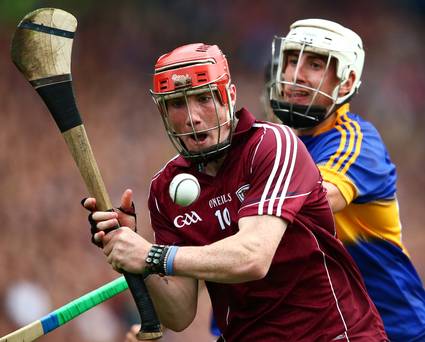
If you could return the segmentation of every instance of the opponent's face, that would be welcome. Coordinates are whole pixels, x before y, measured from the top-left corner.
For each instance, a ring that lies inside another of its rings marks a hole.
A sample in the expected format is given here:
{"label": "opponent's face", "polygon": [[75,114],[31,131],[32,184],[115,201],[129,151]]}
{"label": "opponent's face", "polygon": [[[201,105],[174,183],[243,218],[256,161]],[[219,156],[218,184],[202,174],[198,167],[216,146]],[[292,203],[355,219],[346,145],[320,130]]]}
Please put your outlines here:
{"label": "opponent's face", "polygon": [[[179,138],[189,152],[200,152],[208,149],[228,139],[230,132],[230,126],[231,124],[228,105],[223,105],[219,99],[216,91],[206,90],[196,94],[184,95],[166,101],[169,122],[172,130]],[[234,85],[230,87],[231,100],[235,94]]]}
{"label": "opponent's face", "polygon": [[[291,82],[291,84],[284,84],[283,89],[283,97],[285,102],[302,105],[319,105],[326,108],[332,105],[333,101],[331,98],[333,91],[340,81],[336,75],[336,61],[332,58],[328,65],[328,57],[304,51],[300,56],[300,51],[289,51],[285,54],[286,58],[282,76],[286,82]],[[320,93],[327,93],[328,97]],[[315,91],[317,88],[320,92]]]}

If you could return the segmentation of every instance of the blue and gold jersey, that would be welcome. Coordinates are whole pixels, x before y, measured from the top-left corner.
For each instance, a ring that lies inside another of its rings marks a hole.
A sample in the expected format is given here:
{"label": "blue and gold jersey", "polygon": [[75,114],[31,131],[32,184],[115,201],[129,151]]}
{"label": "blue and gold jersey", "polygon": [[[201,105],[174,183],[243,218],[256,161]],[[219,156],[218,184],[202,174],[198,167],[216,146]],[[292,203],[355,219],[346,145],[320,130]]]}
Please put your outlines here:
{"label": "blue and gold jersey", "polygon": [[335,221],[339,238],[342,240],[360,268],[369,292],[382,316],[386,329],[391,341],[425,341],[425,291],[402,242],[402,231],[396,194],[396,169],[377,130],[374,126],[357,115],[349,112],[349,105],[345,104],[339,109],[334,121],[322,128],[312,136],[300,136],[321,171],[324,181],[332,183],[338,188],[348,205],[342,210],[335,214]]}

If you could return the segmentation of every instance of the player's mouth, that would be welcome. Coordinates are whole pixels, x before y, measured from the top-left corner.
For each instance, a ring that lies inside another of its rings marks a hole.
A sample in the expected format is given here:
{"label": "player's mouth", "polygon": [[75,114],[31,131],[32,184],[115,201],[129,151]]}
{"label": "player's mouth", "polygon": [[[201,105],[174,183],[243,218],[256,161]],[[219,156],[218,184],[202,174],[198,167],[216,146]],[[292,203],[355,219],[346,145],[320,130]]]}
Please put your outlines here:
{"label": "player's mouth", "polygon": [[309,102],[311,97],[309,92],[304,90],[294,90],[292,91],[286,91],[285,94],[285,98],[288,102],[292,103],[303,104]]}
{"label": "player's mouth", "polygon": [[195,133],[188,136],[190,143],[194,145],[204,145],[208,137],[208,134],[206,133]]}

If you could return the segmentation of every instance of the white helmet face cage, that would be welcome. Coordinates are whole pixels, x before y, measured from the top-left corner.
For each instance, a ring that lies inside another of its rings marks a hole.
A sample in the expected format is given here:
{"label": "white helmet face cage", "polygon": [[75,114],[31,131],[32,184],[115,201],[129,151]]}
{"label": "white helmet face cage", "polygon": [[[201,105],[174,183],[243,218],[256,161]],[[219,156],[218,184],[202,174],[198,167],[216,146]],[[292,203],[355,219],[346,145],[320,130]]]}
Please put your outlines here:
{"label": "white helmet face cage", "polygon": [[[360,37],[352,31],[334,22],[318,19],[299,20],[292,25],[287,37],[275,37],[272,46],[272,81],[270,95],[271,103],[276,115],[283,112],[285,117],[290,118],[289,122],[283,122],[290,125],[290,122],[298,121],[291,126],[296,128],[309,128],[316,125],[323,120],[338,107],[349,100],[358,89],[361,83],[360,79],[364,61],[364,53]],[[326,57],[326,68],[322,78],[315,89],[298,82],[297,76],[302,55],[307,52],[313,53]],[[313,94],[309,105],[305,106],[297,105],[283,101],[282,95],[284,86],[296,87],[307,90]],[[325,75],[333,58],[336,60],[336,76],[340,79],[330,95],[321,90]],[[298,51],[299,55],[293,79],[284,79],[284,70],[286,63],[288,51]],[[356,76],[351,90],[342,96],[338,95],[339,89],[348,79],[353,71]],[[331,105],[327,108],[315,106],[314,103],[319,94],[331,100]]]}
{"label": "white helmet face cage", "polygon": [[[221,96],[215,84],[210,84],[200,87],[193,87],[167,93],[157,93],[151,92],[154,100],[159,109],[168,135],[172,143],[177,150],[184,158],[197,163],[216,159],[223,155],[225,151],[229,148],[234,128],[234,113],[228,86],[226,89],[227,103],[229,104],[225,120],[220,119],[220,113],[217,101],[223,103]],[[196,130],[192,117],[188,97],[194,95],[200,95],[207,94],[211,97],[214,104],[215,112],[215,123],[203,130]],[[168,100],[182,99],[185,103],[187,116],[190,122],[191,130],[188,132],[178,132],[170,119],[167,104]],[[203,134],[217,130],[217,139],[215,144],[205,149],[197,151],[192,151],[188,150],[181,138],[185,136],[192,136],[194,140],[199,141]],[[223,137],[223,129],[226,125],[230,128],[229,134]]]}

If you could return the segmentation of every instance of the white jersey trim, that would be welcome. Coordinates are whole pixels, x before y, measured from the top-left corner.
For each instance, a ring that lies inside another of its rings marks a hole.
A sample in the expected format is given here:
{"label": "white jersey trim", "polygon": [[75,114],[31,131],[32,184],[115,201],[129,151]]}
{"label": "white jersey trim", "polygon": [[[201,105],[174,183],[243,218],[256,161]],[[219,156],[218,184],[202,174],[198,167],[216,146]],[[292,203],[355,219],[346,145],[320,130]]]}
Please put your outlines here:
{"label": "white jersey trim", "polygon": [[[294,143],[293,145],[291,165],[287,176],[286,179],[283,190],[282,190],[277,210],[277,216],[281,216],[282,209],[284,200],[285,200],[285,196],[289,187],[289,185],[291,181],[293,172],[295,165],[298,147],[298,142],[294,133],[291,129],[287,128],[286,127],[286,131],[290,131],[289,132],[289,136],[290,134]],[[292,139],[288,139],[289,145],[291,140]],[[287,148],[287,152],[289,149],[291,148]]]}
{"label": "white jersey trim", "polygon": [[[285,199],[288,199],[300,197],[305,197],[311,194],[311,191],[306,193],[301,194],[286,196]],[[249,207],[259,205],[257,204],[261,202],[256,202],[245,205],[238,210],[238,213],[242,210]],[[275,198],[279,200],[280,200],[280,197]]]}
{"label": "white jersey trim", "polygon": [[[272,215],[276,199],[279,198],[276,215],[281,217],[282,207],[291,179],[296,159],[297,146],[298,142],[293,132],[288,127],[281,125],[276,125],[260,123],[254,123],[253,127],[260,127],[264,129],[271,129],[276,139],[276,154],[274,163],[261,197],[258,208],[258,215],[265,215],[265,205],[268,201],[267,214]],[[282,131],[285,136],[286,146],[284,157],[284,161],[279,173],[279,166],[281,162],[282,154]],[[275,177],[277,177],[276,183],[272,191],[271,199],[267,199],[267,197],[270,192]],[[287,175],[283,187],[282,186],[282,181],[286,173]],[[262,143],[263,139],[258,142],[257,148]],[[291,158],[291,164],[288,171],[288,165]],[[280,196],[278,196],[279,190],[280,192]]]}
{"label": "white jersey trim", "polygon": [[325,269],[330,287],[333,296],[335,301],[335,304],[339,314],[345,330],[340,336],[341,336],[345,337],[347,342],[349,342],[350,341],[348,335],[348,330],[344,316],[340,308],[338,299],[336,296],[333,285],[331,277],[327,266],[326,259],[326,254],[322,251],[315,235],[309,230],[310,233],[313,237],[317,245],[317,246],[322,254],[323,258],[323,265]]}
{"label": "white jersey trim", "polygon": [[260,146],[266,132],[266,130],[264,126],[263,128],[263,133],[260,140],[255,149],[255,151],[252,158],[250,168],[250,174],[252,174],[252,171],[254,162],[259,146]]}

